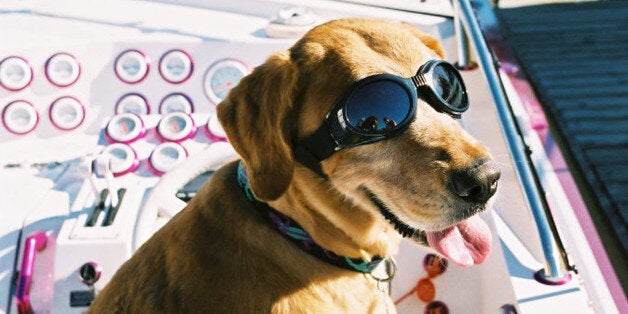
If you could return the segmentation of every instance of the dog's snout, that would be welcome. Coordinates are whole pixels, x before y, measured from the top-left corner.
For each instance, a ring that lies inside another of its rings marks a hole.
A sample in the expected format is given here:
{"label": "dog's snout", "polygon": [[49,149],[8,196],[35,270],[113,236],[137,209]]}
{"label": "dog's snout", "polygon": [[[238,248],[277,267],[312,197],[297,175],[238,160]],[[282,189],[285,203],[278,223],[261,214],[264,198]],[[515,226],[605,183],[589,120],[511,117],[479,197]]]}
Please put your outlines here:
{"label": "dog's snout", "polygon": [[470,167],[453,173],[451,177],[451,187],[456,195],[468,201],[483,203],[487,201],[496,191],[497,187],[497,183],[500,177],[501,173],[495,161],[488,159],[483,159]]}

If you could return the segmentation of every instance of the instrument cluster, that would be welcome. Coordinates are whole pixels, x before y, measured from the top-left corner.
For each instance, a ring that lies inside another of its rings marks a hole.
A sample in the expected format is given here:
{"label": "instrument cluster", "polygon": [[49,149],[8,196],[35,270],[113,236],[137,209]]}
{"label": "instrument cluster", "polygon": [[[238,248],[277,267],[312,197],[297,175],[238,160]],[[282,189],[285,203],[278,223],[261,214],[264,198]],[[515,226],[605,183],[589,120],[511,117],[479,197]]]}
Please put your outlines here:
{"label": "instrument cluster", "polygon": [[[110,75],[102,88],[91,82],[98,74],[89,75],[84,68],[95,68],[83,65],[93,60],[81,60],[78,53],[68,52],[51,53],[47,59],[42,61],[41,71],[36,63],[29,62],[29,57],[16,55],[0,56],[0,88],[0,110],[1,114],[0,141],[5,147],[20,146],[13,154],[11,148],[0,154],[0,165],[57,162],[98,152],[109,155],[116,177],[136,171],[142,163],[147,163],[140,174],[161,175],[209,143],[227,139],[215,115],[215,107],[251,68],[243,61],[232,57],[218,58],[205,63],[205,67],[199,67],[192,53],[182,48],[169,49],[154,57],[139,48],[128,48],[114,55],[109,69],[96,69]],[[84,148],[73,155],[58,155],[59,148],[75,139]],[[93,95],[102,94],[118,93],[117,101],[106,103]],[[168,87],[164,96],[154,102],[155,94],[164,94],[163,88],[152,90],[155,85]],[[41,87],[43,78],[49,86],[43,92],[32,83],[37,80]],[[24,157],[24,150],[29,151],[35,158]],[[52,100],[42,101],[42,95]],[[148,75],[155,70],[158,74]],[[92,93],[84,93],[87,88]]]}
{"label": "instrument cluster", "polygon": [[[40,300],[52,297],[51,291],[41,288],[54,282],[41,279],[26,295],[15,294],[15,300],[9,298],[11,283],[26,281],[29,266],[55,275],[54,287],[55,305],[33,303],[28,305],[38,309],[51,307],[78,312],[93,300],[93,293],[84,289],[86,282],[62,275],[66,270],[74,272],[75,263],[86,264],[86,260],[97,261],[96,265],[103,268],[103,277],[97,285],[104,284],[131,252],[134,225],[145,198],[163,176],[179,164],[211,147],[211,143],[228,141],[216,115],[216,106],[243,77],[270,52],[287,46],[285,41],[264,46],[265,54],[253,54],[250,43],[210,43],[192,44],[184,41],[167,43],[144,41],[131,46],[119,43],[88,46],[37,46],[20,49],[15,46],[9,51],[0,50],[0,197],[7,203],[11,219],[0,222],[0,230],[6,233],[21,228],[28,237],[21,247],[27,251],[33,235],[40,235],[44,239],[56,238],[53,249],[37,253],[39,262],[20,252],[14,244],[22,242],[15,232],[1,238],[0,248],[13,254],[13,258],[0,260],[0,269],[16,268],[12,261],[22,260],[20,279],[0,274],[0,311],[28,303],[28,299]],[[28,190],[34,202],[27,203],[21,190]],[[185,190],[185,197],[195,194],[195,190]],[[107,246],[106,254],[101,256],[101,246]],[[53,262],[58,257],[63,257],[63,263]]]}

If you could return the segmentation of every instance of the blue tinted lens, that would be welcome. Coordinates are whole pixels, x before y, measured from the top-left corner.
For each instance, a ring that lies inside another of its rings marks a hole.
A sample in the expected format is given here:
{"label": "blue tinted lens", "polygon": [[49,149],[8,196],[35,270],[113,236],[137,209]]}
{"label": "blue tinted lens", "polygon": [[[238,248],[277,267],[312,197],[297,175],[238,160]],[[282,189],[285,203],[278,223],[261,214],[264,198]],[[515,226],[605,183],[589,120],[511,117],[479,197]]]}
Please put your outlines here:
{"label": "blue tinted lens", "polygon": [[435,66],[432,72],[432,78],[433,82],[432,87],[435,93],[452,109],[457,110],[455,109],[465,110],[468,105],[468,101],[466,95],[466,90],[464,84],[454,72],[456,70],[452,68],[446,68],[446,64],[442,63]]}
{"label": "blue tinted lens", "polygon": [[347,120],[353,127],[365,133],[381,133],[393,130],[398,125],[410,116],[412,108],[412,101],[411,96],[406,87],[397,82],[389,80],[381,80],[372,82],[362,86],[351,95],[345,107]]}

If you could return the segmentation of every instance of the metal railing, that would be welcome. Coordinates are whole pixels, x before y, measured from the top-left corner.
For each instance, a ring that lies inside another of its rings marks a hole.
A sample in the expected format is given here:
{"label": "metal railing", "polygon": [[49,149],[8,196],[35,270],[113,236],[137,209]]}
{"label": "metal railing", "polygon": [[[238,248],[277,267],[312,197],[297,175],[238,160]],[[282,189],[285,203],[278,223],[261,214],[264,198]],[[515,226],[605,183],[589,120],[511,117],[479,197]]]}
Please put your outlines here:
{"label": "metal railing", "polygon": [[526,146],[518,132],[518,128],[511,113],[509,104],[504,92],[489,49],[485,41],[469,0],[453,0],[454,14],[454,22],[459,51],[458,56],[458,66],[467,67],[470,63],[468,43],[475,48],[479,65],[483,72],[488,84],[501,124],[512,157],[538,230],[545,259],[545,268],[536,273],[535,277],[538,281],[548,284],[561,284],[569,280],[570,276],[562,263],[561,256],[548,219],[529,161],[526,155]]}

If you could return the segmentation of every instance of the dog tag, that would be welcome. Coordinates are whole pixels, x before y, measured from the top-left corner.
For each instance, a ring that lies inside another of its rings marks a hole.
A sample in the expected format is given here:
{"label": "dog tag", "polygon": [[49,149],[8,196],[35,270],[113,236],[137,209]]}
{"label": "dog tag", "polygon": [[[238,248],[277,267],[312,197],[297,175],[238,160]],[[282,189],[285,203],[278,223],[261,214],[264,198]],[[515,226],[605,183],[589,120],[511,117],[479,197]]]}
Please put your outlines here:
{"label": "dog tag", "polygon": [[396,261],[391,257],[383,260],[383,263],[381,263],[370,273],[371,277],[377,281],[377,288],[381,293],[382,301],[385,305],[386,314],[390,312],[389,307],[389,301],[391,292],[391,284],[397,269]]}
{"label": "dog tag", "polygon": [[387,285],[390,289],[390,285],[395,274],[397,269],[396,261],[391,257],[383,259],[383,262],[378,265],[370,274],[372,278],[378,282],[378,287],[381,291],[383,285]]}

